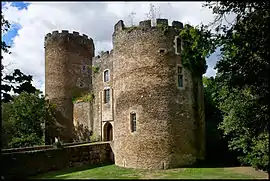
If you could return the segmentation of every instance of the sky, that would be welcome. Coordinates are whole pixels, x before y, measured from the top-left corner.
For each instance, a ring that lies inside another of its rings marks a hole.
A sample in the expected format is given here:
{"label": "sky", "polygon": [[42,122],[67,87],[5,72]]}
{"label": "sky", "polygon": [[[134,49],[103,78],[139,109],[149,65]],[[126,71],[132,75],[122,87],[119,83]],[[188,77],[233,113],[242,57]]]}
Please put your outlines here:
{"label": "sky", "polygon": [[[4,16],[12,25],[10,30],[6,33],[2,35],[2,39],[11,46],[10,50],[13,54],[2,54],[4,57],[2,64],[7,65],[7,71],[11,71],[15,68],[19,68],[24,73],[33,76],[33,85],[44,92],[45,84],[45,73],[44,36],[49,33],[55,30],[63,30],[76,31],[89,36],[94,40],[96,52],[112,50],[112,35],[114,26],[119,20],[123,20],[126,26],[130,26],[132,21],[136,26],[140,21],[148,19],[147,15],[150,3],[160,10],[158,10],[160,18],[165,18],[169,20],[169,24],[175,20],[180,21],[185,24],[198,25],[201,23],[207,24],[214,20],[211,10],[202,7],[203,2],[192,1],[188,2],[146,2],[100,2],[95,2],[2,2],[2,11]],[[215,76],[216,72],[214,69],[217,59],[218,51],[207,59],[208,68],[205,76]],[[134,12],[133,18],[129,18],[132,12]]]}

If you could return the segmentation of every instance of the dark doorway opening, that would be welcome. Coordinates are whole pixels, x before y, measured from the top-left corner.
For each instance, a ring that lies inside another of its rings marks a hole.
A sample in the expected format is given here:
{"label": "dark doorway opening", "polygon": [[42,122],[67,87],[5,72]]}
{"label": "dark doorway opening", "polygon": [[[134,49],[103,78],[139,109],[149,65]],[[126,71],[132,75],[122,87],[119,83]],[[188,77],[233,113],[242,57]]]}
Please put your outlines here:
{"label": "dark doorway opening", "polygon": [[112,123],[107,122],[104,127],[104,134],[105,132],[104,137],[104,141],[112,141],[113,139],[113,128],[111,124]]}

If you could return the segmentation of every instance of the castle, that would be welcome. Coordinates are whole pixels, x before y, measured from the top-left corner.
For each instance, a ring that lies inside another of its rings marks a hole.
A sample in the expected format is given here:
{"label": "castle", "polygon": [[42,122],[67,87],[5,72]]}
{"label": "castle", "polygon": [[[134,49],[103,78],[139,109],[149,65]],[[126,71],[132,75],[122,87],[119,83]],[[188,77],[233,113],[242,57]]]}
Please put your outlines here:
{"label": "castle", "polygon": [[[201,76],[196,86],[198,94],[194,94],[194,85],[191,72],[182,66],[180,53],[181,49],[181,41],[179,33],[183,27],[182,22],[174,21],[170,27],[167,19],[156,19],[156,26],[152,26],[150,20],[141,21],[138,26],[126,28],[122,20],[115,24],[113,35],[113,49],[98,56],[94,55],[95,47],[92,39],[77,32],[70,33],[66,31],[48,33],[45,37],[45,92],[49,100],[57,105],[58,114],[57,120],[64,128],[60,136],[61,140],[69,143],[72,139],[72,130],[75,124],[84,124],[104,141],[111,141],[112,148],[116,165],[124,167],[137,168],[165,169],[192,164],[198,159],[203,159],[205,152],[204,146],[205,142],[204,134],[204,114],[200,115],[198,120],[196,116],[200,110],[204,110],[203,94]],[[91,101],[72,103],[74,96],[91,92],[94,97]],[[198,105],[198,110],[194,109],[194,104]]]}

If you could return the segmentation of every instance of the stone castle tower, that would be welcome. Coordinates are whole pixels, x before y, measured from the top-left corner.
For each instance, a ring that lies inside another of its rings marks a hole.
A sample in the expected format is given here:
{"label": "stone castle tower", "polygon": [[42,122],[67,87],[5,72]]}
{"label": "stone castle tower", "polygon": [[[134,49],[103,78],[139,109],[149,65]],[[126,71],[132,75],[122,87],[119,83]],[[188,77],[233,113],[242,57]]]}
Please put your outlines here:
{"label": "stone castle tower", "polygon": [[45,94],[49,97],[47,97],[52,103],[56,104],[58,111],[57,117],[58,123],[62,126],[62,130],[61,139],[66,142],[72,141],[73,115],[73,107],[72,98],[74,94],[78,94],[82,92],[91,90],[91,71],[88,72],[87,66],[92,66],[92,58],[94,55],[94,47],[93,40],[88,38],[86,35],[80,36],[78,32],[73,32],[72,34],[67,31],[62,31],[60,34],[58,31],[54,31],[54,32],[47,34],[45,38]]}
{"label": "stone castle tower", "polygon": [[[45,39],[46,44],[46,84],[45,91],[51,101],[59,105],[59,110],[67,119],[58,118],[60,122],[67,128],[61,139],[64,139],[71,129],[71,122],[87,125],[101,140],[110,141],[115,158],[115,164],[123,167],[165,169],[192,164],[198,159],[204,159],[204,115],[201,115],[199,120],[195,115],[194,104],[198,105],[200,110],[204,110],[203,99],[202,82],[199,80],[197,95],[194,95],[194,84],[191,73],[181,65],[181,40],[178,35],[183,27],[182,22],[174,21],[170,27],[167,19],[157,19],[156,26],[151,26],[151,20],[141,21],[137,27],[126,27],[121,19],[115,26],[113,36],[113,50],[94,57],[94,48],[93,41],[67,32],[48,34]],[[91,91],[94,95],[94,100],[90,102],[79,102],[72,105],[71,99],[73,95],[71,90],[75,88],[81,91]],[[81,71],[85,65],[91,65],[96,68],[98,67],[98,71],[91,71],[86,75]],[[76,82],[83,80],[85,87],[81,88]]]}

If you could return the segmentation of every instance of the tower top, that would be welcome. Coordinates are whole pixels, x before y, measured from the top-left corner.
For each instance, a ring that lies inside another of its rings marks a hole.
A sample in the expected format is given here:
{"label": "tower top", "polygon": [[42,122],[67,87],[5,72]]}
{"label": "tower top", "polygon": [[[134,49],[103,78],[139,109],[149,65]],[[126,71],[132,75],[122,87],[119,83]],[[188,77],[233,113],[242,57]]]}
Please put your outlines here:
{"label": "tower top", "polygon": [[58,41],[64,41],[73,42],[83,46],[92,47],[93,45],[93,39],[88,37],[88,36],[84,34],[82,35],[79,34],[79,32],[76,32],[74,31],[71,33],[70,34],[68,30],[62,30],[62,32],[56,31],[51,32],[53,33],[49,33],[45,35],[45,46],[53,42]]}

